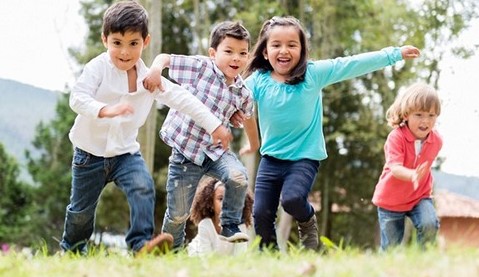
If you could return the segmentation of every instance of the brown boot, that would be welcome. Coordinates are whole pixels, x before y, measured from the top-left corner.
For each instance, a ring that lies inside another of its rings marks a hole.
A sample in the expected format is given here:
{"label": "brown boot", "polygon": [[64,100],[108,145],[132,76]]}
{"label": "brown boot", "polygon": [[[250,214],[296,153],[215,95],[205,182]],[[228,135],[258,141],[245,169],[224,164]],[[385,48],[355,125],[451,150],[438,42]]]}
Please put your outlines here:
{"label": "brown boot", "polygon": [[167,233],[161,233],[149,241],[147,241],[143,247],[138,251],[138,255],[153,253],[153,252],[158,251],[157,253],[163,254],[166,253],[172,249],[173,241],[173,237],[171,234]]}
{"label": "brown boot", "polygon": [[298,222],[298,226],[299,236],[301,242],[306,249],[315,250],[319,249],[318,248],[319,243],[318,236],[318,229],[316,215],[314,214],[308,221],[304,222]]}

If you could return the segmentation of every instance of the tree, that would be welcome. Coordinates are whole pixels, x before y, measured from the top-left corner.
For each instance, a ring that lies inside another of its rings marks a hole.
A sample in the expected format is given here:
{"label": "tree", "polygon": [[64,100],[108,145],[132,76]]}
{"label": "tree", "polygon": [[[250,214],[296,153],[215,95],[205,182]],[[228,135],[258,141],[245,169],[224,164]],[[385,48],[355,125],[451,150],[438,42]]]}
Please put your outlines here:
{"label": "tree", "polygon": [[0,205],[0,243],[11,243],[24,246],[31,244],[35,241],[35,234],[32,232],[35,218],[30,215],[34,207],[32,203],[33,193],[33,188],[27,184],[17,181],[19,176],[19,167],[17,161],[6,153],[4,145],[0,143],[0,173]]}
{"label": "tree", "polygon": [[70,169],[72,157],[72,147],[68,137],[69,131],[74,121],[75,115],[68,106],[69,94],[63,94],[58,101],[56,108],[56,117],[48,123],[41,123],[37,126],[33,146],[41,151],[40,157],[32,157],[28,150],[26,153],[28,164],[28,169],[36,185],[33,199],[36,204],[36,208],[33,216],[42,223],[36,229],[37,234],[46,240],[47,245],[53,248],[58,245],[57,240],[59,240],[63,226],[65,214],[65,208],[69,201],[69,196],[71,180],[71,173]]}

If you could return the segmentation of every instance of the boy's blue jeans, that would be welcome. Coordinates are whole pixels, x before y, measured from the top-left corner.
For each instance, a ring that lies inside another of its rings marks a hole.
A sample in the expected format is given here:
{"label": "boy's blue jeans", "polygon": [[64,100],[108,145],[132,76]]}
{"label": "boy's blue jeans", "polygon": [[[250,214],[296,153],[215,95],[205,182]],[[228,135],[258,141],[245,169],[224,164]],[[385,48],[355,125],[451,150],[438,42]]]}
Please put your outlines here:
{"label": "boy's blue jeans", "polygon": [[320,165],[319,161],[306,159],[295,161],[280,160],[269,156],[262,156],[258,169],[255,186],[254,212],[254,223],[256,235],[261,237],[260,247],[270,247],[277,248],[277,242],[275,225],[277,212],[280,201],[283,209],[295,219],[300,222],[308,221],[314,214],[314,209],[308,201],[308,196],[314,183]]}
{"label": "boy's blue jeans", "polygon": [[199,182],[203,175],[207,175],[215,178],[221,181],[225,184],[225,193],[221,216],[221,224],[240,224],[241,220],[248,183],[247,173],[246,169],[238,159],[235,154],[230,151],[225,152],[216,162],[207,157],[201,166],[196,165],[181,154],[177,150],[173,149],[169,161],[168,178],[166,186],[167,194],[167,207],[164,217],[162,231],[169,233],[174,236],[174,248],[178,248],[183,245],[185,236],[185,228],[186,222],[189,217],[193,199]]}
{"label": "boy's blue jeans", "polygon": [[381,249],[385,250],[392,246],[399,245],[403,239],[405,227],[405,216],[409,217],[417,231],[417,241],[419,245],[423,246],[428,242],[434,242],[439,227],[439,223],[433,203],[431,198],[425,198],[415,205],[412,210],[405,212],[396,212],[387,210],[382,208],[378,208],[378,217],[380,229],[381,241]]}
{"label": "boy's blue jeans", "polygon": [[128,246],[135,252],[141,249],[146,242],[151,239],[154,231],[154,212],[155,192],[153,180],[140,153],[122,155],[109,158],[98,157],[75,147],[72,164],[72,182],[70,202],[66,209],[66,214],[63,237],[60,245],[62,249],[86,253],[86,243],[94,231],[95,215],[96,208],[102,191],[108,182],[113,182],[125,193],[130,209],[130,226],[125,239]]}

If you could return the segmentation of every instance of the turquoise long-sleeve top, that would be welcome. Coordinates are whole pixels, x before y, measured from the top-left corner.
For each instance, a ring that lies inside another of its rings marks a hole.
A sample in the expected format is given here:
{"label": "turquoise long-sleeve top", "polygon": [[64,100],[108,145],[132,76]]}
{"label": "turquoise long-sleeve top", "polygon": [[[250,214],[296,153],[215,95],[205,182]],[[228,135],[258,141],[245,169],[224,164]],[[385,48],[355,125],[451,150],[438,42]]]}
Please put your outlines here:
{"label": "turquoise long-sleeve top", "polygon": [[328,85],[369,73],[394,64],[403,58],[399,47],[388,47],[378,51],[370,52],[351,56],[332,59],[312,61],[308,62],[304,81],[298,84],[291,85],[275,81],[271,76],[271,71],[256,71],[246,79],[246,84],[250,89],[257,105],[258,117],[261,139],[260,153],[280,159],[294,161],[302,159],[323,160],[327,158],[323,128],[323,116],[322,89]]}

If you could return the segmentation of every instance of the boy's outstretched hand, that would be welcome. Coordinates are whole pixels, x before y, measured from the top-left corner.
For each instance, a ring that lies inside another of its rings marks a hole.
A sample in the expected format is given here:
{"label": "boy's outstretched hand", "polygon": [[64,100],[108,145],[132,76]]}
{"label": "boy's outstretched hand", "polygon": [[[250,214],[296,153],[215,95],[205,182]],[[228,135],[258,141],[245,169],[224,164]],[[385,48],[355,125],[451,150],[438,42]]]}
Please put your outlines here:
{"label": "boy's outstretched hand", "polygon": [[158,67],[154,67],[150,68],[144,80],[143,81],[143,85],[148,91],[152,92],[159,88],[160,91],[164,91],[161,80],[161,75],[162,69]]}
{"label": "boy's outstretched hand", "polygon": [[220,144],[223,149],[225,150],[229,148],[229,144],[233,138],[231,134],[227,128],[222,125],[219,126],[219,127],[215,129],[211,135],[213,140],[213,144],[216,145]]}
{"label": "boy's outstretched hand", "polygon": [[425,163],[420,164],[415,170],[412,175],[411,180],[412,181],[414,190],[417,190],[419,186],[419,182],[425,175],[429,169],[428,162],[423,162]]}
{"label": "boy's outstretched hand", "polygon": [[406,45],[401,47],[401,52],[403,59],[412,59],[416,58],[420,56],[420,52],[419,49],[413,46],[409,45]]}

